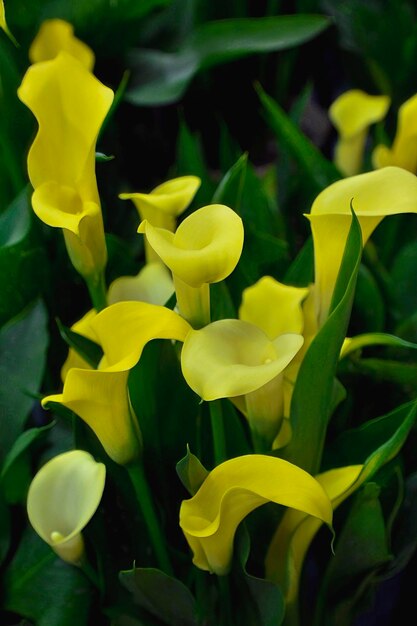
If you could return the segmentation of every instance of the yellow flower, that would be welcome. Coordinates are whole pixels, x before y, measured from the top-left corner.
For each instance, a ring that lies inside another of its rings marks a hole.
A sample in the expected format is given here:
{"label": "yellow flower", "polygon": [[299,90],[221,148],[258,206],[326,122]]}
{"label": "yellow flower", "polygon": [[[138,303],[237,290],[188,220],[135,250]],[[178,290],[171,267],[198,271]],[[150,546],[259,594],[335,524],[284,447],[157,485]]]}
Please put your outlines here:
{"label": "yellow flower", "polygon": [[382,145],[377,146],[373,153],[373,163],[375,168],[379,168],[392,165],[403,168],[413,173],[417,173],[417,94],[408,100],[399,108],[396,134],[391,149],[386,146]]}
{"label": "yellow flower", "polygon": [[44,406],[51,402],[58,402],[72,410],[84,420],[95,433],[109,456],[117,463],[126,465],[139,458],[141,451],[141,436],[138,424],[130,405],[127,382],[130,369],[137,363],[147,342],[156,338],[184,340],[190,328],[187,322],[174,312],[163,307],[142,302],[121,302],[108,307],[95,316],[90,323],[90,328],[98,343],[102,346],[104,354],[98,370],[75,368],[70,369],[66,375],[63,393],[45,397],[42,402]]}
{"label": "yellow flower", "polygon": [[172,272],[180,312],[190,323],[200,326],[209,322],[209,283],[219,282],[231,274],[238,262],[242,251],[244,234],[242,220],[233,210],[223,205],[213,204],[195,211],[180,224],[175,233],[152,226],[146,219],[139,225],[138,233],[144,233],[150,245]]}
{"label": "yellow flower", "polygon": [[97,463],[89,453],[79,450],[74,450],[55,457],[44,465],[35,476],[30,486],[27,501],[27,509],[30,522],[37,533],[64,560],[75,565],[80,564],[84,551],[84,544],[81,532],[93,516],[100,502],[104,488],[105,480],[105,466],[101,463]]}
{"label": "yellow flower", "polygon": [[[174,232],[176,225],[176,218],[189,206],[201,184],[201,180],[195,176],[183,176],[168,181],[156,187],[149,194],[141,193],[123,193],[118,196],[122,199],[131,199],[133,202],[138,212],[140,220],[147,220],[152,226],[162,228]],[[145,249],[147,261],[161,261],[158,255],[145,239]]]}
{"label": "yellow flower", "polygon": [[299,510],[315,517],[329,525],[332,521],[332,508],[329,499],[320,485],[312,476],[298,467],[281,459],[262,455],[247,455],[229,460],[219,465],[211,471],[196,494],[191,499],[183,501],[180,510],[180,525],[194,554],[193,561],[198,568],[222,575],[227,574],[231,563],[235,531],[242,520],[253,510],[269,501]]}
{"label": "yellow flower", "polygon": [[[280,585],[284,593],[287,604],[291,604],[297,599],[299,582],[304,559],[311,542],[321,526],[321,521],[308,516],[302,512],[293,510],[287,510],[284,515],[269,547],[265,563],[266,567],[266,577]],[[358,488],[363,481],[358,481],[363,469],[364,465],[354,465],[330,470],[317,476],[316,479],[330,499],[333,510],[349,496],[353,490]]]}
{"label": "yellow flower", "polygon": [[335,162],[340,171],[348,177],[359,173],[362,163],[363,154],[369,126],[383,119],[387,112],[390,105],[390,98],[386,96],[372,96],[360,90],[355,89],[345,92],[334,101],[329,110],[330,118],[339,133],[339,138],[335,151]]}
{"label": "yellow flower", "polygon": [[302,335],[293,333],[283,334],[271,341],[261,329],[247,322],[240,320],[221,320],[210,324],[199,330],[191,330],[187,336],[182,350],[181,361],[183,374],[189,386],[203,399],[209,401],[221,398],[238,398],[252,430],[263,439],[270,443],[277,434],[281,425],[283,414],[282,372],[300,349],[303,343]]}
{"label": "yellow flower", "polygon": [[364,245],[373,231],[386,215],[417,212],[417,180],[414,175],[397,167],[388,167],[372,172],[363,174],[337,181],[322,191],[314,201],[308,218],[311,224],[314,243],[316,316],[319,324],[323,323],[328,313],[351,222],[351,202],[361,227],[363,243]]}
{"label": "yellow flower", "polygon": [[42,23],[38,33],[32,43],[29,50],[29,56],[31,63],[36,63],[53,59],[61,52],[64,51],[80,61],[89,71],[93,70],[95,60],[93,51],[84,43],[75,37],[73,27],[69,22],[59,19],[46,20]]}
{"label": "yellow flower", "polygon": [[31,109],[38,121],[39,129],[28,155],[28,172],[34,191],[32,203],[35,212],[41,220],[50,226],[62,228],[69,255],[77,271],[87,279],[97,280],[105,267],[107,256],[102,218],[95,174],[95,145],[100,128],[113,100],[113,92],[102,84],[77,60],[65,52],[61,52],[55,59],[34,65],[29,68],[18,91],[19,98]]}

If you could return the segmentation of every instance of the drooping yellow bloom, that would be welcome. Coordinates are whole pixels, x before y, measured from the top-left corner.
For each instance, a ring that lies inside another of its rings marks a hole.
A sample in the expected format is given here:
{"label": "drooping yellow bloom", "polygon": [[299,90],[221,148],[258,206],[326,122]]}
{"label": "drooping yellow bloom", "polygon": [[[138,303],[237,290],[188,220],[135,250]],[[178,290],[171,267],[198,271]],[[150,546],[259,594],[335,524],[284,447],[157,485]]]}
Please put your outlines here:
{"label": "drooping yellow bloom", "polygon": [[27,501],[27,509],[30,522],[37,533],[64,560],[75,565],[80,564],[84,551],[84,544],[81,532],[93,516],[100,502],[104,488],[106,471],[104,464],[96,462],[89,453],[79,450],[75,450],[58,455],[45,464],[34,477],[29,489]]}
{"label": "drooping yellow bloom", "polygon": [[97,342],[102,346],[104,354],[98,370],[75,368],[70,369],[66,375],[63,393],[45,397],[42,402],[44,406],[51,402],[59,402],[79,415],[95,433],[109,456],[116,462],[123,465],[131,463],[141,455],[141,436],[136,418],[132,412],[128,391],[127,382],[130,369],[137,363],[147,342],[157,338],[173,339],[183,341],[190,329],[189,324],[174,312],[163,307],[142,302],[121,302],[108,307],[94,317],[89,324]]}
{"label": "drooping yellow bloom", "polygon": [[[122,199],[131,199],[136,207],[141,221],[146,220],[153,226],[166,229],[174,233],[176,225],[176,218],[189,206],[201,184],[201,180],[195,176],[183,176],[168,181],[156,187],[149,194],[141,193],[123,193],[118,196]],[[160,262],[160,258],[145,239],[145,248],[147,261],[156,261]]]}
{"label": "drooping yellow bloom", "polygon": [[18,91],[19,98],[31,109],[38,121],[39,129],[28,155],[28,172],[33,188],[32,205],[39,218],[50,226],[62,228],[70,258],[78,272],[92,282],[103,272],[107,259],[107,255],[101,211],[95,175],[95,145],[100,128],[113,100],[113,92],[101,83],[77,60],[63,51],[55,59],[34,65],[29,68]]}
{"label": "drooping yellow bloom", "polygon": [[373,163],[375,168],[380,168],[388,166],[397,166],[405,169],[413,173],[417,173],[417,94],[408,100],[399,108],[396,134],[391,149],[384,145],[380,145],[376,147],[373,153]]}
{"label": "drooping yellow bloom", "polygon": [[390,98],[386,96],[373,96],[355,88],[344,93],[335,100],[328,111],[331,120],[338,131],[339,137],[335,151],[335,162],[340,171],[347,176],[352,176],[360,172],[368,130],[370,125],[381,120],[385,117],[390,105]]}
{"label": "drooping yellow bloom", "polygon": [[293,333],[283,334],[271,341],[261,329],[247,322],[240,320],[221,320],[210,324],[199,330],[191,330],[185,340],[181,357],[181,362],[183,374],[189,386],[203,399],[209,401],[221,398],[238,398],[252,430],[270,444],[278,432],[283,418],[283,403],[282,372],[300,349],[303,343],[302,335]]}
{"label": "drooping yellow bloom", "polygon": [[144,233],[150,245],[172,272],[180,312],[192,325],[200,326],[209,322],[209,283],[219,282],[231,274],[238,262],[242,251],[244,234],[242,220],[233,210],[223,205],[213,204],[195,211],[180,224],[175,233],[153,226],[146,220],[139,225],[138,233]]}
{"label": "drooping yellow bloom", "polygon": [[60,19],[50,19],[43,22],[38,32],[29,49],[29,56],[31,63],[36,63],[54,59],[60,52],[64,51],[80,61],[89,71],[93,70],[95,58],[92,50],[83,42],[74,35],[74,29],[72,24]]}
{"label": "drooping yellow bloom", "polygon": [[385,216],[417,211],[417,178],[403,169],[396,167],[388,167],[372,172],[363,174],[338,181],[325,189],[318,195],[313,204],[308,218],[311,224],[314,243],[316,316],[319,324],[323,323],[328,313],[351,222],[351,203],[359,221],[364,245],[373,231]]}
{"label": "drooping yellow bloom", "polygon": [[198,568],[222,575],[227,574],[231,563],[235,531],[242,520],[253,510],[269,501],[293,508],[315,517],[329,525],[332,521],[332,509],[330,501],[323,489],[313,477],[298,467],[284,460],[264,455],[247,455],[229,460],[219,465],[211,471],[196,494],[191,499],[183,501],[180,510],[180,525],[193,552],[193,562]]}
{"label": "drooping yellow bloom", "polygon": [[[284,515],[269,547],[265,563],[266,567],[266,577],[280,585],[283,591],[287,605],[291,604],[297,599],[299,582],[304,559],[311,542],[321,526],[322,521],[295,510],[287,510]],[[333,510],[347,498],[363,481],[359,481],[364,465],[354,465],[330,470],[315,477],[330,499]]]}

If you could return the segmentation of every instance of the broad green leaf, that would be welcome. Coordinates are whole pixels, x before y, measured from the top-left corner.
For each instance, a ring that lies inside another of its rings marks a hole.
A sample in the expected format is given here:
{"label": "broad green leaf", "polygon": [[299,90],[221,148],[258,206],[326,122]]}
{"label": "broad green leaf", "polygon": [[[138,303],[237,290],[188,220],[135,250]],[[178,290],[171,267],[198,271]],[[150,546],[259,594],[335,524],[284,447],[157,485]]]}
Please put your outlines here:
{"label": "broad green leaf", "polygon": [[45,252],[41,247],[33,228],[29,199],[28,190],[24,190],[0,217],[0,326],[19,313],[26,306],[39,295],[44,283],[44,277],[46,265]]}
{"label": "broad green leaf", "polygon": [[0,482],[3,488],[7,501],[11,503],[22,501],[25,496],[32,477],[32,472],[30,452],[46,438],[53,424],[51,423],[46,426],[37,428],[32,428],[22,433],[15,442],[5,458],[3,466],[0,475]]}
{"label": "broad green leaf", "polygon": [[8,506],[0,484],[0,564],[2,563],[8,551],[10,543],[10,532],[11,528],[10,511]]}
{"label": "broad green leaf", "polygon": [[153,568],[134,568],[134,569],[120,572],[120,580],[122,584],[133,596],[133,602],[159,619],[168,626],[197,626],[196,609],[195,600],[186,586],[178,580],[165,574],[161,571]]}
{"label": "broad green leaf", "polygon": [[368,376],[377,381],[381,382],[386,381],[392,384],[397,384],[403,386],[407,392],[414,394],[417,388],[417,364],[401,362],[392,360],[373,358],[361,358],[354,361],[354,368],[360,374]]}
{"label": "broad green leaf", "polygon": [[383,297],[377,283],[372,274],[366,266],[361,265],[359,270],[356,290],[352,312],[352,317],[356,327],[361,329],[362,332],[382,331],[385,325],[385,306]]}
{"label": "broad green leaf", "polygon": [[417,310],[417,295],[413,279],[417,272],[417,246],[416,242],[412,242],[400,250],[394,260],[390,274],[391,274],[392,284],[391,288],[393,301],[398,312],[402,319],[413,315]]}
{"label": "broad green leaf", "polygon": [[247,154],[243,154],[236,162],[226,173],[220,182],[212,198],[212,203],[217,204],[224,204],[231,207],[238,213],[241,213],[239,211],[242,198],[247,167]]}
{"label": "broad green leaf", "polygon": [[60,334],[69,347],[73,349],[93,368],[97,368],[100,361],[103,355],[103,350],[97,343],[80,334],[75,332],[61,323],[59,319],[56,319]]}
{"label": "broad green leaf", "polygon": [[279,105],[258,85],[257,89],[260,100],[263,106],[267,122],[275,135],[280,147],[287,152],[295,159],[299,166],[304,179],[310,186],[313,192],[316,194],[329,185],[340,178],[341,176],[336,167],[321,154],[321,153],[299,129]]}
{"label": "broad green leaf", "polygon": [[197,28],[192,35],[178,51],[169,53],[155,50],[136,49],[131,52],[129,59],[132,70],[132,84],[127,93],[127,99],[134,104],[145,105],[168,104],[177,101],[182,97],[195,74],[207,68],[252,54],[287,49],[305,42],[316,36],[329,25],[327,18],[319,15],[290,15],[259,18],[240,18],[208,22]]}
{"label": "broad green leaf", "polygon": [[15,612],[35,622],[37,626],[88,626],[90,605],[92,601],[92,592],[90,584],[85,576],[78,568],[68,565],[56,556],[48,545],[41,540],[31,528],[26,528],[21,541],[4,577],[3,594],[3,604],[6,610]]}
{"label": "broad green leaf", "polygon": [[0,459],[4,456],[22,430],[31,409],[34,403],[33,396],[38,393],[42,379],[48,345],[47,316],[43,303],[39,302],[0,330],[0,378],[2,382],[0,388]]}
{"label": "broad green leaf", "polygon": [[290,416],[293,432],[292,440],[283,450],[283,457],[314,474],[318,473],[320,466],[326,432],[332,406],[333,392],[333,383],[341,349],[346,333],[353,299],[357,273],[359,268],[362,247],[360,226],[354,214],[335,291],[339,299],[332,302],[332,312],[312,342],[302,362],[297,378],[292,399]]}
{"label": "broad green leaf", "polygon": [[243,523],[236,534],[236,553],[234,559],[234,565],[230,576],[233,595],[233,619],[235,624],[245,624],[245,626],[280,626],[284,618],[285,608],[284,598],[279,587],[270,581],[248,574],[246,566],[250,550],[250,541],[248,533]]}

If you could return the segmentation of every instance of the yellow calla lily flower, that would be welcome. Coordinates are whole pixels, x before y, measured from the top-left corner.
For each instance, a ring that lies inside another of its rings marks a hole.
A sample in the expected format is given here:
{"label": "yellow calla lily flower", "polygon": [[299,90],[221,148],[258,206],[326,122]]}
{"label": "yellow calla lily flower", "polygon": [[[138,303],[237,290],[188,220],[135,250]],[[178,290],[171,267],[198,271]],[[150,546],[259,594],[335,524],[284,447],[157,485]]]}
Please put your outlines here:
{"label": "yellow calla lily flower", "polygon": [[27,502],[27,509],[30,522],[37,534],[64,560],[75,565],[79,565],[84,553],[84,542],[81,532],[90,520],[98,507],[104,490],[106,470],[104,464],[96,462],[89,453],[79,450],[74,450],[59,455],[48,462],[41,468],[35,476],[29,488]]}
{"label": "yellow calla lily flower", "polygon": [[[195,176],[182,176],[163,183],[155,188],[149,194],[141,193],[123,193],[118,196],[122,199],[131,199],[136,207],[141,221],[146,220],[155,227],[163,228],[172,232],[175,232],[176,222],[176,218],[189,206],[201,184],[201,179]],[[147,261],[161,261],[158,255],[149,244],[146,238],[145,243],[145,249]]]}
{"label": "yellow calla lily flower", "polygon": [[335,162],[340,171],[347,176],[358,174],[361,168],[364,149],[368,131],[370,125],[381,120],[385,117],[390,105],[390,98],[386,96],[373,96],[356,89],[345,92],[334,101],[329,110],[329,117],[340,134],[335,151]]}
{"label": "yellow calla lily flower", "polygon": [[244,411],[252,430],[270,443],[278,433],[283,415],[282,372],[300,349],[303,343],[302,335],[292,333],[284,334],[271,341],[261,329],[247,322],[240,320],[221,320],[210,324],[200,330],[191,330],[185,340],[181,356],[181,364],[184,377],[188,384],[202,399],[209,401],[221,398],[231,398],[244,396]]}
{"label": "yellow calla lily flower", "polygon": [[74,35],[74,29],[72,24],[60,19],[50,19],[44,21],[41,26],[29,49],[29,56],[31,63],[36,63],[53,59],[61,52],[64,51],[80,61],[89,71],[93,70],[95,58],[93,51],[83,42]]}
{"label": "yellow calla lily flower", "polygon": [[392,165],[403,168],[413,173],[417,173],[417,93],[401,105],[398,114],[397,131],[391,149],[386,146],[382,145],[377,146],[373,153],[373,163],[375,168],[380,168]]}
{"label": "yellow calla lily flower", "polygon": [[101,275],[107,260],[107,255],[101,211],[95,175],[95,145],[100,128],[113,100],[113,92],[102,84],[77,60],[65,52],[61,52],[55,59],[34,65],[29,68],[18,91],[19,98],[31,109],[39,124],[39,130],[29,152],[28,161],[29,176],[34,189],[32,204],[35,212],[42,221],[51,226],[63,228],[67,248],[72,262],[79,273],[89,281],[97,281]]}
{"label": "yellow calla lily flower", "polygon": [[198,568],[222,575],[228,574],[231,563],[235,531],[242,520],[253,510],[269,501],[296,509],[317,518],[330,526],[332,521],[332,509],[330,501],[324,490],[314,478],[302,469],[281,459],[263,455],[247,455],[229,460],[219,465],[211,471],[195,495],[190,499],[182,502],[180,510],[180,525],[193,552],[193,562]]}
{"label": "yellow calla lily flower", "polygon": [[147,342],[157,338],[173,339],[183,341],[190,329],[189,324],[174,312],[163,307],[142,302],[121,302],[108,307],[95,316],[90,322],[90,328],[98,343],[102,346],[104,354],[98,370],[71,368],[66,376],[63,393],[45,397],[42,402],[44,407],[50,402],[60,403],[79,415],[93,430],[109,456],[117,463],[125,465],[131,463],[139,457],[141,450],[141,436],[138,424],[130,405],[127,382],[130,369],[137,363]]}
{"label": "yellow calla lily flower", "polygon": [[364,245],[373,231],[386,215],[417,212],[417,177],[403,169],[396,167],[388,167],[372,172],[363,174],[338,181],[325,189],[317,196],[307,217],[311,224],[314,243],[316,314],[320,325],[325,320],[329,309],[351,222],[351,202],[361,227],[363,243]]}
{"label": "yellow calla lily flower", "polygon": [[209,283],[219,282],[231,274],[238,262],[242,251],[244,234],[242,220],[233,210],[223,205],[213,204],[195,211],[180,224],[175,233],[152,226],[146,219],[140,224],[138,232],[145,234],[150,245],[172,272],[180,312],[191,323],[202,326],[209,321]]}
{"label": "yellow calla lily flower", "polygon": [[174,292],[174,286],[171,275],[165,266],[160,263],[151,262],[146,264],[136,276],[121,276],[111,283],[108,292],[108,303],[113,304],[117,302],[128,301],[141,301],[153,304],[164,305]]}

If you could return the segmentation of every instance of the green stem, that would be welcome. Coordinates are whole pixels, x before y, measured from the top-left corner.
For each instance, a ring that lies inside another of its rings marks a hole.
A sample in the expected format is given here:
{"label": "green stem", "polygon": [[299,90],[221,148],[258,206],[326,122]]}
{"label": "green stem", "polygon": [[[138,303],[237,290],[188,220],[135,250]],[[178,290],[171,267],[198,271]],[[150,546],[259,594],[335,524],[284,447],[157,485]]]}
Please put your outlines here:
{"label": "green stem", "polygon": [[232,626],[234,622],[233,623],[231,608],[231,597],[230,593],[229,580],[227,576],[219,576],[218,580],[220,595],[220,626]]}
{"label": "green stem", "polygon": [[126,467],[133,485],[139,506],[148,530],[149,535],[160,569],[167,574],[172,575],[173,571],[166,548],[165,541],[155,510],[151,493],[144,472],[142,462]]}
{"label": "green stem", "polygon": [[227,459],[226,446],[223,417],[221,405],[221,400],[214,400],[209,402],[211,425],[213,438],[214,456],[216,465],[218,465]]}
{"label": "green stem", "polygon": [[93,305],[97,312],[102,310],[107,307],[107,293],[105,281],[103,272],[91,278],[86,278],[86,282]]}
{"label": "green stem", "polygon": [[103,587],[102,582],[98,574],[85,557],[83,558],[80,564],[80,568],[91,583],[101,592],[103,592]]}

